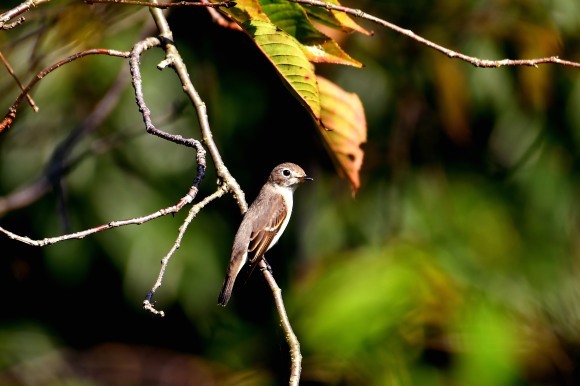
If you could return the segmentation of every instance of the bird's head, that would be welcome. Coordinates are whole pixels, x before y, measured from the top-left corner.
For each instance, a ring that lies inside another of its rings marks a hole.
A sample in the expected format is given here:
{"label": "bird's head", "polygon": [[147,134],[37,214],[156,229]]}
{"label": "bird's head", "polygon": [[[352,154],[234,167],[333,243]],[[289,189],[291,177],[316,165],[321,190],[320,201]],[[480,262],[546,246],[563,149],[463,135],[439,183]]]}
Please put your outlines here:
{"label": "bird's head", "polygon": [[282,187],[288,187],[294,189],[300,184],[305,181],[313,180],[311,177],[307,176],[303,169],[299,166],[293,163],[282,163],[274,168],[269,177],[269,182]]}

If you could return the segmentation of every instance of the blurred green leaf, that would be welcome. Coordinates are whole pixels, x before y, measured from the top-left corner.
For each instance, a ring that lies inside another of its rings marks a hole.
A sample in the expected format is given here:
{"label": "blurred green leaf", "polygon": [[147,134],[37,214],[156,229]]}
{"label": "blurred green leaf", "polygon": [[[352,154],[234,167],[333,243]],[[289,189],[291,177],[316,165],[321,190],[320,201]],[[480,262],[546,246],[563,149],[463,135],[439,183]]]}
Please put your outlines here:
{"label": "blurred green leaf", "polygon": [[321,351],[339,358],[353,358],[370,348],[379,349],[396,341],[409,340],[418,345],[424,338],[422,330],[427,325],[440,323],[453,309],[454,291],[441,271],[431,264],[429,255],[416,246],[402,242],[386,248],[360,250],[349,254],[336,255],[332,261],[325,265],[322,272],[315,272],[293,295],[292,302],[300,311],[298,319],[300,334],[304,339],[305,345],[311,350]]}
{"label": "blurred green leaf", "polygon": [[457,371],[459,381],[463,383],[476,386],[493,385],[514,385],[518,380],[518,354],[523,343],[520,339],[511,316],[493,306],[483,303],[479,303],[470,307],[467,315],[459,321],[458,330],[460,334],[458,345],[465,346],[465,354],[460,357]]}
{"label": "blurred green leaf", "polygon": [[43,327],[32,324],[21,323],[9,325],[3,324],[0,329],[0,372],[5,370],[20,363],[27,362],[53,351],[56,347],[56,343],[49,333]]}

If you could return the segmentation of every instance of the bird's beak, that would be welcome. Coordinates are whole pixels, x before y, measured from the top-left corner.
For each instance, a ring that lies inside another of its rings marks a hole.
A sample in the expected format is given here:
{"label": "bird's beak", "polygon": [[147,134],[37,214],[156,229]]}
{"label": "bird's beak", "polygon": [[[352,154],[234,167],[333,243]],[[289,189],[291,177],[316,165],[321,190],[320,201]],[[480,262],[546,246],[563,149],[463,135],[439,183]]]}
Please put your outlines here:
{"label": "bird's beak", "polygon": [[306,176],[301,176],[303,177],[298,177],[301,182],[308,181],[312,181],[313,179],[312,177]]}

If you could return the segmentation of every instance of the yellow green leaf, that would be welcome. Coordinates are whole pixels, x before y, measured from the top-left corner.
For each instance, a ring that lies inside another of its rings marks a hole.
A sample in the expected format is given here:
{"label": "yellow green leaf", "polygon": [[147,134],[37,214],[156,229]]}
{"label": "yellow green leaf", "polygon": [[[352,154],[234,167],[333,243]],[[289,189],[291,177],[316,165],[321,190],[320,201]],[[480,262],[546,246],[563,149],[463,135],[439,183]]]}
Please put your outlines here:
{"label": "yellow green leaf", "polygon": [[[367,35],[371,35],[374,34],[356,23],[348,14],[334,10],[329,11],[323,7],[303,5],[304,8],[310,18],[320,23],[335,29],[339,29],[345,32],[350,32],[355,31]],[[341,5],[337,0],[326,0],[327,3],[339,6]]]}
{"label": "yellow green leaf", "polygon": [[262,9],[266,14],[270,21],[283,30],[298,40],[302,45],[308,59],[313,62],[318,63],[328,63],[348,65],[361,68],[362,64],[351,57],[331,38],[318,30],[310,21],[305,11],[300,5],[283,0],[261,0]]}
{"label": "yellow green leaf", "polygon": [[258,20],[249,20],[241,24],[243,28],[254,40],[258,46],[266,55],[276,68],[280,75],[285,81],[290,90],[296,95],[304,106],[308,108],[310,112],[319,123],[320,119],[320,100],[319,93],[313,66],[308,60],[298,41],[294,38],[271,23]]}

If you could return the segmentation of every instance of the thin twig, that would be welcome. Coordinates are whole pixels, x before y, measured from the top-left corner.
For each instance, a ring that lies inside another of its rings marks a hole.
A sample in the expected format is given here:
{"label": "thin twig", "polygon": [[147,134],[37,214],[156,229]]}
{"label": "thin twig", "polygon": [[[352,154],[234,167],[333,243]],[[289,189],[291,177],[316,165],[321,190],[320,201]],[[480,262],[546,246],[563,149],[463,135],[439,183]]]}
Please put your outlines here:
{"label": "thin twig", "polygon": [[211,3],[202,2],[198,2],[182,1],[171,3],[155,3],[143,1],[129,0],[84,0],[85,3],[90,5],[99,3],[103,4],[112,3],[122,5],[136,5],[141,6],[161,8],[176,7],[193,7],[216,8],[230,8],[236,5],[236,1],[227,1]]}
{"label": "thin twig", "polygon": [[[0,50],[0,59],[4,64],[6,68],[9,73],[13,78],[21,90],[23,92],[24,92],[24,88],[22,84],[16,75],[9,63],[4,56]],[[35,103],[33,99],[31,98],[30,94],[26,93],[26,97],[30,105],[36,113],[37,111],[38,113],[38,108]]]}
{"label": "thin twig", "polygon": [[[158,8],[151,8],[151,12],[160,32],[160,38],[152,37],[145,39],[134,46],[130,58],[130,66],[137,104],[143,116],[147,132],[176,143],[196,148],[199,155],[203,153],[203,157],[198,158],[198,175],[194,182],[195,194],[205,172],[205,150],[199,141],[192,139],[187,139],[177,135],[170,134],[156,128],[151,119],[151,114],[144,100],[139,62],[141,56],[143,52],[154,47],[163,46],[166,52],[166,59],[159,64],[158,68],[162,69],[169,66],[174,68],[182,83],[184,90],[195,106],[198,114],[198,119],[202,128],[202,133],[210,133],[209,137],[204,134],[204,140],[209,149],[216,168],[221,162],[222,168],[218,170],[218,174],[222,179],[222,184],[215,195],[211,196],[211,200],[220,197],[228,191],[241,192],[241,189],[225,167],[213,141],[209,127],[209,122],[205,105],[197,93],[191,82],[187,69],[178,51],[172,43],[173,37],[166,18]],[[208,201],[203,201],[203,205],[192,208],[188,217],[180,228],[177,240],[172,248],[162,260],[162,265],[156,282],[151,291],[147,294],[143,304],[144,309],[163,317],[163,311],[156,310],[151,300],[157,289],[161,286],[165,270],[171,257],[179,246],[184,233],[189,224],[197,213]]]}
{"label": "thin twig", "polygon": [[197,92],[190,79],[188,70],[179,52],[173,43],[173,35],[166,18],[161,10],[156,8],[151,8],[150,11],[160,32],[160,36],[164,41],[164,46],[166,53],[166,59],[159,64],[158,68],[162,69],[169,66],[175,70],[179,77],[184,91],[196,108],[201,129],[203,141],[207,147],[216,169],[216,173],[228,189],[234,196],[242,212],[247,211],[247,205],[244,192],[226,167],[223,161],[216,145],[211,131],[207,114],[207,109],[205,104]]}
{"label": "thin twig", "polygon": [[162,284],[163,278],[170,259],[181,244],[181,241],[189,225],[199,212],[202,209],[209,203],[214,200],[221,197],[228,192],[223,187],[219,187],[215,192],[190,208],[188,215],[179,229],[179,232],[175,242],[169,252],[165,255],[161,261],[161,268],[157,279],[154,285],[147,295],[143,303],[143,308],[153,313],[162,317],[164,316],[164,312],[155,308],[154,304],[151,300],[154,294]]}
{"label": "thin twig", "polygon": [[[187,204],[191,203],[197,195],[200,182],[205,174],[206,164],[206,152],[200,142],[194,139],[188,139],[167,133],[156,128],[151,121],[150,112],[145,103],[142,88],[142,82],[139,67],[139,59],[142,52],[150,48],[161,45],[160,39],[154,38],[149,38],[136,44],[131,52],[123,55],[130,58],[130,68],[138,106],[143,115],[147,131],[162,138],[191,147],[196,148],[197,174],[191,187],[186,195],[175,205],[158,211],[149,215],[132,219],[113,222],[79,232],[41,240],[34,240],[27,237],[18,235],[0,227],[0,232],[4,233],[9,237],[32,246],[43,246],[53,244],[65,240],[83,238],[91,234],[112,228],[133,224],[140,224],[168,214],[178,212]],[[198,212],[210,201],[224,194],[227,190],[221,187],[218,194],[214,194],[191,209],[188,217],[180,229],[178,239],[169,253],[165,257],[162,271],[156,285],[148,295],[144,306],[151,311],[161,315],[164,313],[156,311],[150,301],[153,294],[161,283],[165,268],[171,256],[179,246],[182,237],[189,224]],[[75,132],[55,153],[54,159],[63,161],[63,155],[79,138],[82,132]],[[62,172],[62,168],[59,168],[59,176]],[[69,61],[61,61],[61,65]],[[84,54],[89,53],[85,50]],[[55,65],[51,67],[59,67]]]}
{"label": "thin twig", "polygon": [[27,0],[20,4],[14,8],[0,15],[0,30],[6,30],[11,29],[24,22],[26,18],[22,17],[13,22],[9,23],[11,19],[22,14],[27,11],[31,8],[35,7],[40,4],[49,2],[51,0]]}
{"label": "thin twig", "polygon": [[[174,68],[179,77],[185,91],[196,108],[205,143],[208,147],[219,176],[222,180],[222,184],[216,193],[212,196],[211,200],[220,197],[228,191],[238,192],[236,197],[241,197],[243,201],[242,210],[247,209],[242,190],[225,167],[215,144],[212,139],[206,107],[192,84],[186,67],[178,51],[172,43],[173,37],[167,20],[160,9],[152,7],[151,12],[153,17],[160,32],[160,38],[150,37],[138,43],[133,48],[130,58],[130,66],[137,104],[143,116],[147,132],[176,143],[196,148],[199,154],[203,152],[204,157],[198,160],[198,175],[194,181],[195,193],[205,171],[205,150],[199,141],[192,139],[186,139],[180,136],[167,133],[156,128],[151,119],[151,114],[144,100],[141,75],[139,67],[139,60],[143,52],[154,47],[163,46],[166,52],[166,58],[157,67],[161,69],[169,66]],[[164,274],[170,258],[179,246],[182,237],[190,222],[204,204],[196,212],[193,207],[184,223],[180,228],[177,240],[173,247],[163,259],[158,278],[151,291],[147,294],[143,304],[144,309],[164,317],[163,311],[156,310],[151,300],[157,289],[161,286]]]}
{"label": "thin twig", "polygon": [[192,138],[185,138],[180,135],[171,134],[157,128],[153,123],[151,117],[151,113],[144,100],[141,73],[139,66],[141,56],[143,52],[154,47],[161,46],[161,39],[154,37],[149,37],[135,44],[130,55],[130,68],[132,76],[132,83],[135,91],[136,101],[143,118],[147,132],[172,142],[197,149],[202,147],[199,141]]}
{"label": "thin twig", "polygon": [[[196,149],[197,159],[197,175],[191,188],[188,198],[190,203],[197,196],[199,185],[205,174],[206,167],[205,150],[200,141],[192,138],[185,138],[179,135],[170,134],[155,127],[151,119],[151,113],[145,102],[142,86],[142,80],[139,65],[141,56],[143,52],[154,47],[162,46],[162,42],[165,38],[149,37],[135,44],[130,55],[130,68],[132,76],[132,83],[135,91],[136,101],[143,118],[148,133],[152,134],[164,139]],[[163,318],[165,312],[157,310],[151,300],[157,289],[161,286],[165,271],[170,259],[179,247],[183,236],[190,223],[200,210],[208,203],[215,199],[220,197],[228,191],[227,186],[223,185],[212,195],[207,197],[202,201],[192,207],[186,219],[179,229],[179,231],[176,241],[171,249],[162,260],[161,268],[156,282],[145,298],[143,304],[143,308]]]}
{"label": "thin twig", "polygon": [[28,94],[35,84],[51,72],[63,65],[85,56],[92,55],[104,55],[128,58],[131,52],[98,48],[96,49],[92,49],[80,52],[70,56],[54,64],[38,73],[34,79],[26,86],[16,100],[9,109],[3,120],[0,124],[0,133],[7,129],[8,130],[16,117],[16,113],[24,97]]}
{"label": "thin twig", "polygon": [[197,189],[191,188],[189,192],[175,205],[162,209],[148,215],[140,217],[123,220],[114,221],[95,227],[81,231],[55,237],[51,237],[42,239],[32,239],[26,236],[21,236],[5,229],[0,226],[0,231],[12,239],[33,246],[41,247],[72,239],[81,239],[92,234],[113,228],[129,225],[139,225],[144,223],[170,214],[179,212],[185,205],[192,202],[197,193]]}
{"label": "thin twig", "polygon": [[482,59],[470,56],[448,49],[418,35],[412,31],[398,26],[394,24],[366,13],[361,10],[340,6],[317,0],[287,0],[292,2],[314,6],[325,8],[328,10],[335,10],[349,14],[359,18],[365,19],[393,30],[442,53],[451,58],[457,58],[467,62],[477,67],[490,68],[496,68],[506,66],[525,66],[538,67],[539,64],[552,63],[572,67],[580,68],[580,63],[560,59],[556,56],[532,59],[526,59],[514,60],[510,59],[494,60]]}
{"label": "thin twig", "polygon": [[290,348],[290,356],[291,364],[289,384],[291,386],[297,386],[300,380],[302,356],[300,350],[300,344],[298,339],[293,331],[287,314],[285,308],[282,296],[282,291],[276,282],[266,261],[262,259],[259,264],[261,270],[272,291],[274,299],[280,320],[280,324],[285,332],[286,340]]}
{"label": "thin twig", "polygon": [[55,183],[57,179],[61,178],[72,170],[84,159],[91,154],[103,152],[111,146],[103,140],[91,144],[92,150],[87,150],[70,159],[73,148],[81,139],[96,130],[115,107],[125,87],[129,72],[123,67],[112,85],[101,99],[79,125],[75,127],[63,141],[56,147],[44,172],[38,179],[12,193],[0,198],[0,217],[6,213],[29,205],[37,200],[47,193]]}

